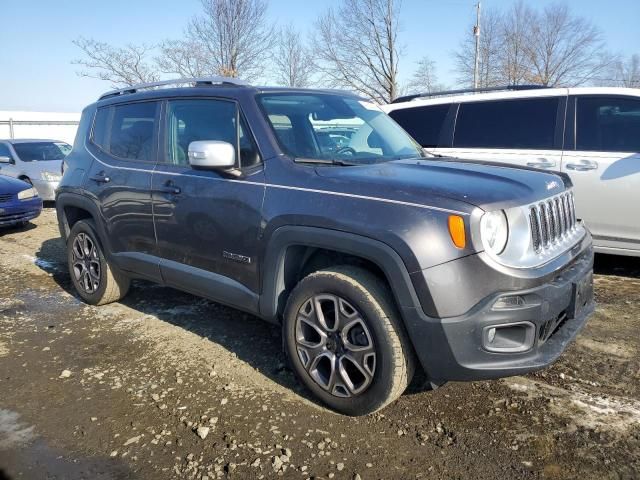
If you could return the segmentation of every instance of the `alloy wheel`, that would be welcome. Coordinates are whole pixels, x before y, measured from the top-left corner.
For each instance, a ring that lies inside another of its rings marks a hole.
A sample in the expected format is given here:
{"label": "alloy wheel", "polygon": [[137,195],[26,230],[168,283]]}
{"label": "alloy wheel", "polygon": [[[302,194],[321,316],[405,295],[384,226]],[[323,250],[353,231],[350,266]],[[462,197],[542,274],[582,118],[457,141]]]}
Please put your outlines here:
{"label": "alloy wheel", "polygon": [[304,302],[297,314],[295,336],[298,356],[303,366],[312,379],[324,390],[337,397],[351,397],[363,393],[372,382],[376,366],[376,351],[372,336],[363,317],[351,304],[341,297],[330,294],[318,294]]}
{"label": "alloy wheel", "polygon": [[100,285],[100,280],[101,272],[100,261],[96,244],[87,234],[80,232],[75,238],[73,242],[72,255],[72,268],[75,279],[85,293],[92,294],[96,292]]}

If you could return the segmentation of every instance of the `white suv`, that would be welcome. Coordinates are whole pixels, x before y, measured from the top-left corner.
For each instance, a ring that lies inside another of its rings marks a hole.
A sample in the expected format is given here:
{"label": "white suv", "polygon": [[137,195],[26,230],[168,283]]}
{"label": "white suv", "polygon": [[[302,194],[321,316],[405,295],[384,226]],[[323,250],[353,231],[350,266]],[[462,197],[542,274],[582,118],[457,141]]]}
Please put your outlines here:
{"label": "white suv", "polygon": [[592,231],[596,252],[640,256],[640,89],[598,87],[588,88],[540,88],[521,86],[479,91],[459,91],[403,97],[383,108],[430,153],[473,160],[497,162],[560,171],[569,175],[574,185],[577,213]]}

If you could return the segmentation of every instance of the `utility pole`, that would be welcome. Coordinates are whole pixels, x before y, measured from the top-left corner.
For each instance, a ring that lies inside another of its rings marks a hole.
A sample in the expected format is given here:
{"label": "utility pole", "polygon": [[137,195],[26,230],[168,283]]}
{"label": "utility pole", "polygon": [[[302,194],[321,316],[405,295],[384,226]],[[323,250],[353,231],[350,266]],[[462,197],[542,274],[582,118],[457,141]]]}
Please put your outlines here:
{"label": "utility pole", "polygon": [[475,26],[473,28],[473,33],[475,37],[475,61],[474,65],[473,86],[474,90],[478,88],[479,74],[479,58],[480,36],[480,18],[481,4],[479,1],[476,6],[477,8],[477,17]]}

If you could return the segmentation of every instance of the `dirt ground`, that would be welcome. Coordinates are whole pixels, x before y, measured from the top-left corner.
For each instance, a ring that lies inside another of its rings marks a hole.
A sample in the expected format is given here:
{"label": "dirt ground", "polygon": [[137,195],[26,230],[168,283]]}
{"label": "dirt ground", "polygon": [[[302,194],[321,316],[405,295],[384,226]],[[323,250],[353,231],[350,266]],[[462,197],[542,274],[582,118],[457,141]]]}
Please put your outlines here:
{"label": "dirt ground", "polygon": [[86,306],[73,295],[53,209],[46,209],[32,226],[0,232],[0,479],[145,479],[282,478],[389,479],[640,479],[640,259],[598,256],[595,278],[598,312],[560,361],[544,372],[491,382],[450,383],[434,391],[423,390],[417,381],[401,399],[379,413],[362,419],[340,416],[318,405],[297,383],[284,364],[279,330],[251,316],[180,292],[137,281],[123,302],[101,307]]}

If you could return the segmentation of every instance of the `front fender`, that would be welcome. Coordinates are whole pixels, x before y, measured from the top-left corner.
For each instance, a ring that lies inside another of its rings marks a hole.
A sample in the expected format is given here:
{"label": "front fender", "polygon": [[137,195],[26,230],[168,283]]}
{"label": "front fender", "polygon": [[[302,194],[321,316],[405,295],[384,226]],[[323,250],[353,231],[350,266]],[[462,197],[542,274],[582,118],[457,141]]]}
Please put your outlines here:
{"label": "front fender", "polygon": [[377,265],[386,277],[399,307],[415,307],[419,305],[419,300],[406,267],[399,254],[386,244],[367,237],[335,230],[303,226],[283,226],[276,229],[269,238],[264,256],[265,260],[262,275],[262,292],[259,308],[262,317],[270,321],[277,322],[278,314],[283,310],[286,291],[284,275],[285,257],[288,247],[297,246],[316,247],[351,255],[365,259]]}

